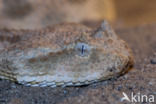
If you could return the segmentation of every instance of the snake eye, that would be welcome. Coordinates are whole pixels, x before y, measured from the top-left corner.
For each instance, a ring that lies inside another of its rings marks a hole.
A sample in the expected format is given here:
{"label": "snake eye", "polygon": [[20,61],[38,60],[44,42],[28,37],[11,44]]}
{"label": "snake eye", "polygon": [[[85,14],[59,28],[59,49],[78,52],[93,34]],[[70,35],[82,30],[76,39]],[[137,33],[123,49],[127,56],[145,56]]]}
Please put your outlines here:
{"label": "snake eye", "polygon": [[89,55],[90,51],[91,50],[89,45],[85,43],[77,43],[76,47],[75,45],[75,50],[78,55],[84,57]]}

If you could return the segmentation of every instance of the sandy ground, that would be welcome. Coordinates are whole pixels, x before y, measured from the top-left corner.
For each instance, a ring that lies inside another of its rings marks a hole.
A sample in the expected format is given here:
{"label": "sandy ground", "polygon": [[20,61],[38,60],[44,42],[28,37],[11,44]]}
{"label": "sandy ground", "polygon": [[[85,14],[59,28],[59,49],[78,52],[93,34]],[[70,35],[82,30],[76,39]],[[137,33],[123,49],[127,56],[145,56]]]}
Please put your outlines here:
{"label": "sandy ground", "polygon": [[[119,36],[127,42],[132,49],[135,57],[135,64],[133,69],[125,75],[122,76],[116,79],[112,79],[107,81],[104,81],[86,86],[78,87],[69,87],[63,88],[59,87],[55,88],[46,87],[42,88],[36,87],[25,87],[25,86],[14,83],[7,80],[0,80],[0,104],[131,104],[127,101],[121,102],[121,97],[123,97],[122,92],[125,92],[129,97],[133,91],[134,95],[135,94],[140,92],[140,94],[147,95],[154,95],[155,97],[155,103],[151,103],[151,104],[155,104],[156,102],[156,24],[152,24],[150,25],[139,26],[134,28],[121,29],[117,29],[116,31]],[[137,103],[140,104],[145,104],[145,102],[141,103]]]}

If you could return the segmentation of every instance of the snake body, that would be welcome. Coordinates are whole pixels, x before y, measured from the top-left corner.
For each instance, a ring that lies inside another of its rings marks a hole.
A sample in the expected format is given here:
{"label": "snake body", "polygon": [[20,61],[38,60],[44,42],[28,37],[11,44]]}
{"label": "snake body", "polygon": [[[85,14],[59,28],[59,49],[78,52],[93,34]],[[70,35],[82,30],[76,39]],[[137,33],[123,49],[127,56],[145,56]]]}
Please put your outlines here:
{"label": "snake body", "polygon": [[23,84],[27,86],[38,86],[42,87],[49,86],[53,87],[60,86],[78,86],[95,82],[108,79],[119,75],[127,71],[133,64],[133,57],[130,49],[125,42],[118,37],[111,28],[105,20],[97,29],[91,29],[83,25],[79,24],[71,23],[67,23],[56,25],[52,27],[47,28],[40,30],[0,30],[0,78],[15,81],[19,83]]}

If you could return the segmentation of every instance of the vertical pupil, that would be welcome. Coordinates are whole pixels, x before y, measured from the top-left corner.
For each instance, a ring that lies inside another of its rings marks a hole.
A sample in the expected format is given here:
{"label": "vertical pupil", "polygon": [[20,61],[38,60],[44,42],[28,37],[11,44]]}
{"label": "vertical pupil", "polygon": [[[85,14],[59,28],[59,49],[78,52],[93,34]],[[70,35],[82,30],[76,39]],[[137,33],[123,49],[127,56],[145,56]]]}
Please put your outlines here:
{"label": "vertical pupil", "polygon": [[83,55],[84,53],[84,45],[82,45],[81,52]]}

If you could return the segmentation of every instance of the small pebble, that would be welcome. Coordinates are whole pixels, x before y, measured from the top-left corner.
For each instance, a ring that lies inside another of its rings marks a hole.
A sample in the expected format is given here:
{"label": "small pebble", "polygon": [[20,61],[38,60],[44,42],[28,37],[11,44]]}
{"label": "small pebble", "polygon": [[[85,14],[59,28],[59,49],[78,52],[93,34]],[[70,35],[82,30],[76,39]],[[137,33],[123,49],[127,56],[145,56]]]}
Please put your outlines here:
{"label": "small pebble", "polygon": [[67,94],[67,91],[65,90],[62,92],[65,94]]}
{"label": "small pebble", "polygon": [[16,85],[14,84],[11,85],[12,88],[16,88]]}
{"label": "small pebble", "polygon": [[154,58],[150,60],[151,65],[152,64],[156,64],[156,58]]}
{"label": "small pebble", "polygon": [[121,91],[122,87],[123,88],[120,84],[117,88],[118,91]]}

